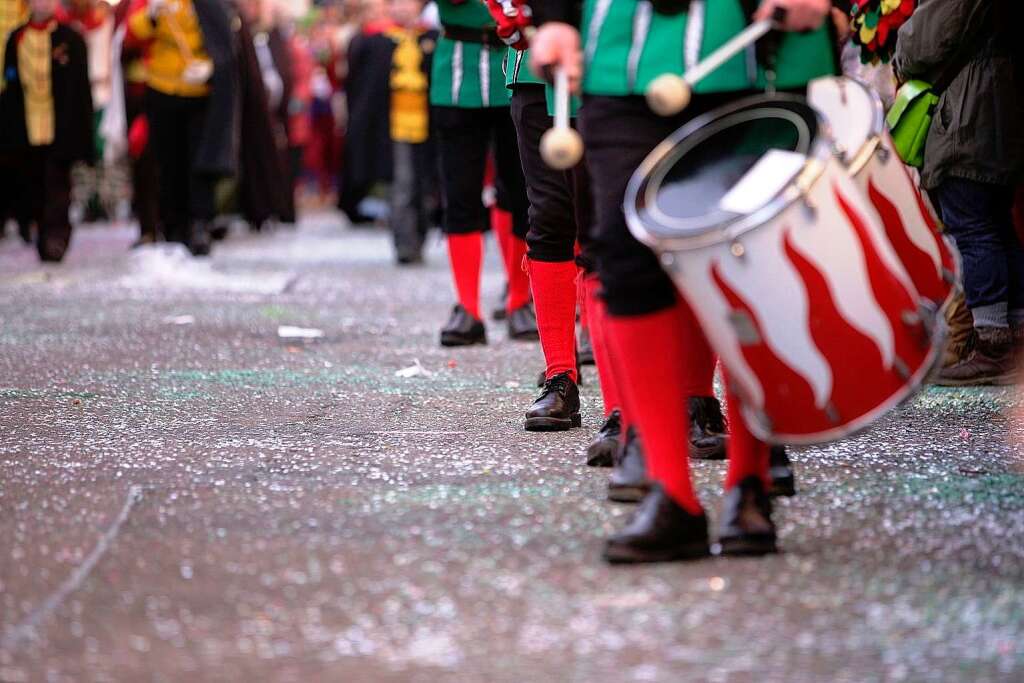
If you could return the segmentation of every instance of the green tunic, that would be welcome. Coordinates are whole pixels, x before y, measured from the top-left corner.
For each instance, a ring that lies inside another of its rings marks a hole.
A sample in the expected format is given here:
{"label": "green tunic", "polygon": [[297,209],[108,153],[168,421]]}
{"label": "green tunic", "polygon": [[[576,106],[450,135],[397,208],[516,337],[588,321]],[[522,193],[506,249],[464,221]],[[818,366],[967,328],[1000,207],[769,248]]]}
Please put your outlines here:
{"label": "green tunic", "polygon": [[[529,49],[520,51],[510,47],[506,58],[505,69],[506,86],[510,89],[517,85],[524,84],[539,84],[544,85],[549,115],[554,116],[554,101],[553,87],[542,79],[533,74],[528,65],[529,59]],[[570,116],[576,117],[580,103],[578,97],[573,96],[570,101]]]}
{"label": "green tunic", "polygon": [[[680,74],[745,28],[749,23],[738,0],[691,0],[688,12],[670,16],[655,13],[649,0],[585,0],[583,26],[581,33],[584,46],[584,74],[583,89],[587,94],[617,96],[643,94],[650,81],[665,73]],[[814,78],[835,73],[834,54],[827,28],[807,33],[786,33],[779,50],[775,86],[781,88],[799,87]],[[764,89],[767,84],[763,67],[758,65],[752,49],[739,54],[694,87],[696,93],[726,92],[750,89]]]}
{"label": "green tunic", "polygon": [[[430,99],[432,105],[466,108],[497,107],[509,106],[509,92],[505,86],[505,79],[502,69],[506,50],[473,42],[454,40],[444,37],[443,30],[433,57]],[[494,23],[485,5],[478,0],[468,0],[456,6],[448,0],[437,0],[438,8],[442,24],[483,29],[494,27]]]}

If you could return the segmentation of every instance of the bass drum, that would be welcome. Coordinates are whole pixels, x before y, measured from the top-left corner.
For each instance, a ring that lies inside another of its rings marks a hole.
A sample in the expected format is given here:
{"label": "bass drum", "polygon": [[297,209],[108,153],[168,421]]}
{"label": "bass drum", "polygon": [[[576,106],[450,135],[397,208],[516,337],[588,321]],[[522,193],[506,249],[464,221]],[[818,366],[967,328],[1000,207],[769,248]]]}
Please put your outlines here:
{"label": "bass drum", "polygon": [[812,107],[802,97],[760,96],[743,100],[693,120],[656,148],[631,178],[625,200],[626,217],[633,235],[659,252],[663,263],[697,316],[709,340],[723,362],[731,388],[741,398],[750,429],[765,441],[804,444],[833,441],[868,425],[918,390],[941,348],[926,320],[926,307],[870,202],[833,153],[834,142]]}

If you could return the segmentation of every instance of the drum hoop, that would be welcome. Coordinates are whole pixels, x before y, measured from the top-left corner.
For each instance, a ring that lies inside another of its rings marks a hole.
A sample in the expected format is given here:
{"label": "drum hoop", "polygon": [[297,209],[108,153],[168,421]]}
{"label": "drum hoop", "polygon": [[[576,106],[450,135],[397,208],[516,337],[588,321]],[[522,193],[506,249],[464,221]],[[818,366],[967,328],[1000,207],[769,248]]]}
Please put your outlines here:
{"label": "drum hoop", "polygon": [[[649,207],[649,190],[655,169],[678,147],[681,141],[733,116],[753,104],[761,103],[766,106],[761,110],[772,109],[771,104],[784,103],[803,104],[814,112],[820,134],[807,152],[808,162],[816,160],[822,162],[818,165],[823,171],[826,160],[832,156],[832,138],[821,116],[808,104],[806,98],[795,95],[776,94],[771,96],[759,95],[745,98],[697,117],[676,130],[653,150],[636,169],[628,183],[623,208],[627,224],[632,234],[641,242],[660,251],[690,251],[732,240],[762,225],[781,213],[807,192],[806,188],[798,187],[796,178],[772,200],[755,211],[710,227],[702,233],[686,236],[663,236],[653,234],[645,224],[643,215],[637,204],[641,196]],[[775,108],[791,115],[789,110]],[[706,140],[706,134],[696,141]],[[691,144],[683,149],[690,149],[695,145]]]}

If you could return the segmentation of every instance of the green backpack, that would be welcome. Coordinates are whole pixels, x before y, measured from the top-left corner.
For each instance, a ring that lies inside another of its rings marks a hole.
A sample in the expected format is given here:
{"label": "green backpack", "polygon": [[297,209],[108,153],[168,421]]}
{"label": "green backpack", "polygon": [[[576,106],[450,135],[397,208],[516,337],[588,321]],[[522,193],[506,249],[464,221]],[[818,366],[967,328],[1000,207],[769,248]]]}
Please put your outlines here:
{"label": "green backpack", "polygon": [[939,100],[939,95],[935,93],[932,85],[922,80],[911,80],[902,85],[897,92],[895,102],[888,112],[886,120],[896,152],[905,164],[918,168],[923,167],[925,143],[932,121],[935,108]]}

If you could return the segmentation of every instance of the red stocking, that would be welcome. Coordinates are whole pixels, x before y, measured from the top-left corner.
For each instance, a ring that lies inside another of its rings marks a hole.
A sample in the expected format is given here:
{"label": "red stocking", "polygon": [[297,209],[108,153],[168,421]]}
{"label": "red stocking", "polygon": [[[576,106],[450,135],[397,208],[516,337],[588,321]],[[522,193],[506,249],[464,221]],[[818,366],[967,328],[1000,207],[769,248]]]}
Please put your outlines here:
{"label": "red stocking", "polygon": [[447,239],[451,269],[459,303],[472,315],[477,319],[481,319],[479,307],[479,290],[482,266],[483,250],[482,233],[474,232],[462,234],[448,234]]}
{"label": "red stocking", "polygon": [[643,438],[649,473],[675,501],[692,514],[700,514],[702,509],[692,485],[688,460],[689,442],[688,421],[680,417],[687,414],[688,406],[687,388],[693,384],[692,350],[694,339],[701,336],[700,329],[694,325],[692,316],[686,316],[678,303],[671,308],[646,315],[608,318],[607,331],[612,347],[621,360],[622,391],[628,393],[631,418]]}
{"label": "red stocking", "polygon": [[546,360],[546,377],[549,378],[568,371],[574,382],[578,381],[575,354],[575,327],[577,267],[574,262],[545,262],[528,259],[529,282],[534,294],[537,323],[541,346]]}
{"label": "red stocking", "polygon": [[613,409],[619,408],[625,418],[626,413],[616,378],[616,371],[606,335],[607,315],[604,304],[599,295],[600,285],[597,276],[589,275],[581,278],[584,300],[584,306],[589,322],[589,330],[603,399],[605,418],[609,415]]}
{"label": "red stocking", "polygon": [[727,390],[727,416],[730,433],[728,444],[728,467],[725,480],[724,489],[729,490],[750,475],[762,477],[767,491],[771,484],[769,469],[769,447],[750,432],[741,410],[742,403],[738,395]]}

